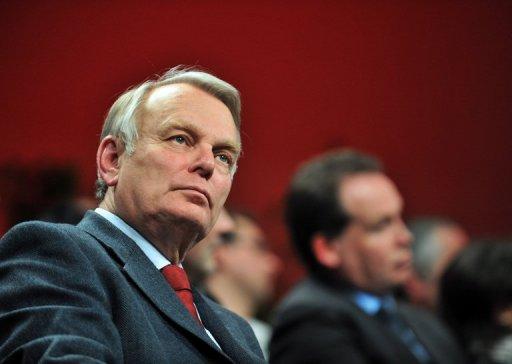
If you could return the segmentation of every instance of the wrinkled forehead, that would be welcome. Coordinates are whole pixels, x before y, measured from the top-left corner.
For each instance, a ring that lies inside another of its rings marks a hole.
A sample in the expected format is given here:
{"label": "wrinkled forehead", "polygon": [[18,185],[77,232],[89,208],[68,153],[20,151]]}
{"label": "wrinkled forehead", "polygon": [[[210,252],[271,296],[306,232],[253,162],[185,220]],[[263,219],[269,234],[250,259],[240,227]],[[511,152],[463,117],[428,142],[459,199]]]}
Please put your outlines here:
{"label": "wrinkled forehead", "polygon": [[186,84],[180,83],[174,84],[163,85],[150,90],[145,100],[144,105],[145,110],[155,110],[163,107],[169,105],[169,101],[177,101],[183,96],[186,91],[191,91],[189,90],[196,87]]}
{"label": "wrinkled forehead", "polygon": [[249,217],[240,214],[233,217],[236,225],[236,231],[238,237],[243,238],[239,240],[247,240],[250,242],[257,244],[265,244],[266,240],[265,235],[262,229],[255,220]]}
{"label": "wrinkled forehead", "polygon": [[238,140],[240,140],[240,132],[236,124],[228,107],[222,100],[198,87],[187,83],[176,83],[174,84],[162,85],[150,91],[141,106],[142,115],[139,119],[139,128],[143,128],[145,116],[151,115],[159,117],[158,119],[162,122],[168,121],[168,117],[170,117],[181,109],[187,109],[192,110],[199,107],[199,103],[190,102],[189,96],[194,93],[203,95],[217,103],[222,104],[231,117],[232,122],[235,129]]}
{"label": "wrinkled forehead", "polygon": [[224,207],[223,207],[217,219],[213,228],[212,229],[212,233],[217,233],[234,232],[236,225],[235,227],[235,222],[231,216]]}

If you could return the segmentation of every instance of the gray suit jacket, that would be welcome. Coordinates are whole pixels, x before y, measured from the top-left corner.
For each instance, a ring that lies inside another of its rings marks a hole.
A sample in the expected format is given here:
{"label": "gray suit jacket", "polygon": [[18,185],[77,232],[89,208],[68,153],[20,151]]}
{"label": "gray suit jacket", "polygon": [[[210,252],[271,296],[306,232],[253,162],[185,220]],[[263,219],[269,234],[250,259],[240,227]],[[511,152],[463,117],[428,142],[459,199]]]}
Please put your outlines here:
{"label": "gray suit jacket", "polygon": [[[270,363],[309,363],[386,364],[419,363],[406,346],[387,326],[375,317],[368,315],[352,302],[346,290],[333,288],[312,279],[307,279],[293,289],[277,310],[274,331],[270,347]],[[417,337],[431,355],[434,364],[455,364],[466,363],[463,355],[456,343],[444,326],[435,317],[424,311],[404,304],[398,306],[399,313],[403,319],[415,333]]]}
{"label": "gray suit jacket", "polygon": [[101,216],[89,211],[77,226],[36,222],[23,223],[10,230],[0,241],[0,362],[107,363],[263,363],[261,351],[250,327],[244,320],[194,290],[194,299],[203,322],[222,348],[217,347],[202,328],[196,323],[160,273],[134,242]]}

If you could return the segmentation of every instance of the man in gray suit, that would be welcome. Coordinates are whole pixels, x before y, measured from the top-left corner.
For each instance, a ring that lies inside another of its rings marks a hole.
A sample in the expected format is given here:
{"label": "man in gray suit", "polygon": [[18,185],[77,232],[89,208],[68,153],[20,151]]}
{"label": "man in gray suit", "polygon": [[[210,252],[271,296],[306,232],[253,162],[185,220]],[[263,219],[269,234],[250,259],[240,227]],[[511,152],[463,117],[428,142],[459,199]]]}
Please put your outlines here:
{"label": "man in gray suit", "polygon": [[398,302],[393,297],[392,290],[405,282],[411,273],[412,262],[411,249],[411,236],[401,217],[403,201],[394,183],[383,173],[379,162],[372,157],[355,151],[343,151],[322,155],[305,164],[293,178],[286,201],[286,217],[293,243],[309,273],[309,277],[295,287],[278,308],[270,352],[270,363],[318,363],[383,364],[406,363],[453,364],[465,362],[461,352],[443,325],[429,313]]}
{"label": "man in gray suit", "polygon": [[99,208],[89,212],[77,226],[34,222],[20,224],[7,233],[0,243],[0,362],[41,362],[64,363],[86,362],[131,363],[195,363],[208,362],[231,363],[254,363],[262,361],[262,353],[251,329],[244,320],[190,288],[181,264],[188,250],[206,235],[215,222],[229,193],[241,148],[240,133],[240,103],[238,91],[231,85],[205,72],[189,69],[174,68],[156,80],[148,81],[124,93],[113,105],[105,121],[97,154]]}

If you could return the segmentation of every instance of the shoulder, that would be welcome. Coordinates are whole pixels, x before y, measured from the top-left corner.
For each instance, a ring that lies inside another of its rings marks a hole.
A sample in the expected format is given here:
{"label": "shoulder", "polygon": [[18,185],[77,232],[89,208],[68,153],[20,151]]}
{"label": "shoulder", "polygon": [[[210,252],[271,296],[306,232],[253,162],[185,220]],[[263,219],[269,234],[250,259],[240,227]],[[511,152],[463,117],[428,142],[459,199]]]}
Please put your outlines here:
{"label": "shoulder", "polygon": [[49,234],[63,234],[77,230],[75,225],[52,223],[42,221],[26,221],[12,227],[4,236],[1,240],[16,238],[32,237],[33,236]]}
{"label": "shoulder", "polygon": [[83,238],[85,233],[73,225],[51,223],[40,221],[28,221],[15,226],[6,233],[2,238],[0,242],[0,251],[5,251],[16,247],[26,250],[38,250],[45,246],[46,243],[51,244],[56,247],[62,242],[68,242],[69,245],[77,242],[77,238]]}
{"label": "shoulder", "polygon": [[[66,224],[60,224],[37,221],[28,221],[15,226],[4,235],[0,241],[0,270],[8,273],[2,277],[2,280],[17,279],[30,286],[36,282],[55,280],[62,282],[77,279],[76,275],[81,276],[85,283],[86,276],[90,284],[98,279],[100,274],[105,278],[109,277],[112,269],[116,269],[116,265],[104,247],[96,238],[77,226]],[[29,277],[21,278],[27,273]],[[36,281],[36,276],[42,278]]]}
{"label": "shoulder", "polygon": [[422,308],[413,305],[406,302],[398,302],[397,308],[400,313],[408,322],[413,323],[417,323],[423,326],[430,327],[434,330],[439,332],[443,332],[447,330],[445,326],[441,320],[434,314]]}
{"label": "shoulder", "polygon": [[296,285],[290,292],[281,302],[276,310],[275,317],[275,324],[277,325],[284,321],[304,320],[307,316],[315,320],[319,318],[326,318],[326,320],[336,318],[338,319],[345,316],[350,316],[357,313],[357,309],[348,297],[347,293],[342,290],[337,290],[321,283],[313,279],[309,278]]}
{"label": "shoulder", "polygon": [[308,279],[295,286],[289,294],[278,307],[273,322],[273,332],[270,345],[270,361],[276,363],[305,362],[339,363],[339,362],[354,363],[369,362],[363,358],[364,351],[361,347],[363,341],[361,335],[362,320],[369,320],[368,316],[358,309],[350,300],[347,292],[343,290],[338,291],[316,281]]}
{"label": "shoulder", "polygon": [[108,288],[105,283],[112,275],[112,269],[100,276],[99,265],[103,269],[105,253],[99,249],[93,238],[75,226],[34,221],[20,224],[12,228],[0,241],[0,303],[1,301],[0,327],[11,328],[0,332],[0,359],[11,353],[24,354],[44,361],[44,355],[55,358],[63,353],[74,352],[77,361],[86,361],[93,357],[109,362],[113,362],[122,356],[119,334],[112,323],[112,304],[109,298],[111,284]]}
{"label": "shoulder", "polygon": [[67,224],[53,223],[41,221],[27,221],[14,226],[1,238],[2,244],[7,244],[12,241],[27,240],[42,240],[50,238],[55,238],[71,240],[81,237],[88,236],[85,232],[74,225]]}
{"label": "shoulder", "polygon": [[30,221],[16,225],[5,234],[0,241],[0,259],[15,255],[31,254],[43,258],[58,252],[65,252],[66,256],[76,253],[87,255],[87,251],[98,249],[99,246],[94,238],[81,229],[74,225],[50,223],[41,221]]}
{"label": "shoulder", "polygon": [[416,334],[421,341],[424,342],[431,354],[439,359],[439,362],[454,363],[466,363],[464,355],[457,341],[449,328],[445,325],[443,321],[434,314],[426,310],[407,303],[399,302],[398,309],[400,314]]}
{"label": "shoulder", "polygon": [[399,302],[398,307],[399,312],[406,321],[418,332],[423,332],[444,342],[453,341],[453,336],[451,332],[444,322],[433,313],[419,307],[414,306],[411,304],[403,302]]}

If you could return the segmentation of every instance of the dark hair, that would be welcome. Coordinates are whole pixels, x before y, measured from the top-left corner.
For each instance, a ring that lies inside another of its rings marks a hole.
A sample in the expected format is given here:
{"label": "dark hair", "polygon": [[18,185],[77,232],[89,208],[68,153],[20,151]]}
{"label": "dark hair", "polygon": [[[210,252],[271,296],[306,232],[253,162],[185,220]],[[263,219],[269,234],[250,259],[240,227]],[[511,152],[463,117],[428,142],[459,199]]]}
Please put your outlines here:
{"label": "dark hair", "polygon": [[330,239],[341,233],[349,223],[351,218],[344,210],[338,195],[339,187],[343,178],[360,173],[382,172],[381,163],[374,157],[352,150],[345,150],[331,152],[321,155],[303,164],[293,178],[287,193],[285,203],[285,220],[291,235],[292,242],[299,256],[310,273],[321,278],[328,278],[332,273],[318,262],[311,248],[311,239],[318,232]]}
{"label": "dark hair", "polygon": [[[241,209],[231,208],[225,210],[231,217],[234,221],[236,226],[238,223],[237,218],[244,218],[249,220],[255,224],[259,226],[259,222],[253,213],[247,210]],[[233,244],[237,242],[237,233],[233,231],[234,232],[229,232],[221,234],[220,244],[227,245]]]}
{"label": "dark hair", "polygon": [[508,243],[495,241],[489,242],[474,243],[463,250],[447,268],[440,281],[440,306],[441,314],[466,347],[476,334],[480,335],[493,325],[498,326],[495,317],[496,312],[512,304],[512,245]]}

